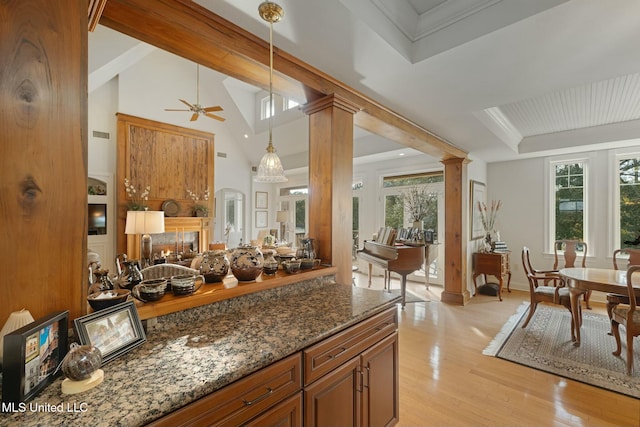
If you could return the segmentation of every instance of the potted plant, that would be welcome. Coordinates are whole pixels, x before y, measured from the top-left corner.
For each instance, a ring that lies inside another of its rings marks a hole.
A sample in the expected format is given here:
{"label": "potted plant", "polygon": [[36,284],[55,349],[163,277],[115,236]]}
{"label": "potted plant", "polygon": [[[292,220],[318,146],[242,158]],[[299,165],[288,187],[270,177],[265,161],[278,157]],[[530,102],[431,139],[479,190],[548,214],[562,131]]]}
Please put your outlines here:
{"label": "potted plant", "polygon": [[124,178],[124,183],[127,196],[129,200],[127,206],[128,210],[137,211],[146,210],[147,206],[146,205],[150,191],[150,186],[146,186],[143,191],[139,191],[139,189],[134,186],[128,178]]}
{"label": "potted plant", "polygon": [[187,192],[192,200],[194,201],[193,212],[194,216],[199,217],[207,217],[209,211],[207,203],[201,203],[201,201],[204,202],[208,201],[209,197],[209,189],[207,188],[204,193],[201,200],[199,195],[187,188]]}

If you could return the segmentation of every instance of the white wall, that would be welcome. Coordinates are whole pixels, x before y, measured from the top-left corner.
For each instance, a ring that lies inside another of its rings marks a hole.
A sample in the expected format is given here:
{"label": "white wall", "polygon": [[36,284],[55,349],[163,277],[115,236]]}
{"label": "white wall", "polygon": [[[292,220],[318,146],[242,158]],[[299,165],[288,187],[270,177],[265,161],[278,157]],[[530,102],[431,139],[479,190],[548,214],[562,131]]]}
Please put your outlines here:
{"label": "white wall", "polygon": [[[164,108],[183,108],[179,98],[195,102],[196,92],[195,76],[196,70],[194,64],[163,51],[157,50],[122,72],[118,76],[89,94],[88,120],[89,124],[88,167],[89,174],[110,174],[114,181],[110,197],[111,217],[115,218],[115,192],[122,183],[116,182],[117,116],[118,112],[208,132],[215,134],[215,188],[209,190],[212,195],[220,188],[234,188],[245,193],[247,202],[251,200],[251,166],[239,146],[242,141],[230,133],[227,127],[221,122],[202,117],[194,122],[189,122],[190,112],[165,112]],[[204,105],[231,105],[232,102],[222,84],[222,79],[213,73],[205,74],[201,72],[200,91],[200,103]],[[224,240],[214,220],[210,232],[210,240]],[[245,212],[248,237],[253,224],[251,208],[249,203]],[[94,130],[110,133],[110,140],[105,140],[91,137]],[[111,266],[115,247],[115,232],[112,236],[111,253],[106,268],[115,269]]]}
{"label": "white wall", "polygon": [[[587,226],[587,241],[588,245],[587,267],[612,268],[612,253],[615,248],[612,229],[614,197],[612,193],[613,181],[608,178],[616,172],[616,165],[612,159],[617,150],[600,150],[553,158],[539,158],[489,164],[487,168],[488,184],[488,200],[500,199],[503,204],[497,219],[497,228],[501,233],[501,238],[508,243],[511,254],[512,287],[528,291],[528,286],[521,264],[521,251],[523,246],[528,246],[531,251],[532,264],[538,269],[552,269],[554,256],[545,248],[545,167],[546,159],[559,159],[588,157],[589,166],[587,214],[589,218]],[[595,300],[602,300],[602,296],[597,293],[591,297]],[[624,150],[638,151],[640,146]]]}

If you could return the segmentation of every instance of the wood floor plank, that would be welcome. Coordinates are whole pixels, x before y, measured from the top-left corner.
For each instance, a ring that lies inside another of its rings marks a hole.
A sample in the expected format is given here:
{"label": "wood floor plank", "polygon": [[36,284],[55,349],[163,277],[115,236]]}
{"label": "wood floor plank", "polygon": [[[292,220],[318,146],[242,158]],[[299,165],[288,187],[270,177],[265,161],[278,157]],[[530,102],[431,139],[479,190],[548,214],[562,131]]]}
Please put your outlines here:
{"label": "wood floor plank", "polygon": [[[399,427],[461,426],[640,426],[640,400],[482,354],[483,350],[522,303],[528,301],[528,293],[522,292],[503,293],[503,303],[491,296],[476,295],[466,307],[452,306],[438,302],[441,289],[432,285],[428,291],[422,283],[409,282],[408,289],[413,293],[432,302],[408,303],[399,316],[400,400],[400,416]],[[356,285],[367,287],[366,274],[355,273]],[[371,288],[382,289],[382,278],[374,277]],[[603,306],[593,303],[594,311],[605,313]],[[392,280],[392,289],[399,289],[399,281]]]}

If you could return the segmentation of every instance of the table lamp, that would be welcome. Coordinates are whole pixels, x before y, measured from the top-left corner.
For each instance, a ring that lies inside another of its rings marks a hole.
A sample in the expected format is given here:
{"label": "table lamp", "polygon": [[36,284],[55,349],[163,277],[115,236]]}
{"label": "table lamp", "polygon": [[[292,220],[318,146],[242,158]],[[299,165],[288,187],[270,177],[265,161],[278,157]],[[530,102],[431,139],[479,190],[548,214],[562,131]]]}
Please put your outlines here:
{"label": "table lamp", "polygon": [[125,234],[138,234],[142,235],[141,240],[141,257],[143,261],[142,268],[151,265],[152,238],[150,234],[165,233],[164,222],[164,212],[160,211],[148,211],[127,211]]}
{"label": "table lamp", "polygon": [[280,236],[279,236],[281,240],[285,240],[285,231],[286,223],[288,219],[288,211],[282,210],[284,211],[277,211],[276,216],[276,222],[280,222]]}

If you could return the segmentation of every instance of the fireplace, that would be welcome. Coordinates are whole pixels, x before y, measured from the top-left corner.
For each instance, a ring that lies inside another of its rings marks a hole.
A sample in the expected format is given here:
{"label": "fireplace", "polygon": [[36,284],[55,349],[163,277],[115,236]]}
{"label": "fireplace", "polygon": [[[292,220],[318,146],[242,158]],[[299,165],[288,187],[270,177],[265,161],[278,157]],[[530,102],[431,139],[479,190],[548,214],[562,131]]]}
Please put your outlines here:
{"label": "fireplace", "polygon": [[[165,217],[165,233],[155,234],[152,235],[152,259],[156,253],[159,257],[162,252],[166,253],[185,253],[191,251],[198,253],[206,251],[208,247],[210,223],[210,218],[206,217]],[[130,259],[140,259],[140,235],[127,235],[127,253]]]}

